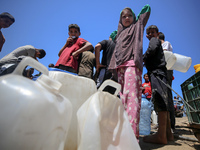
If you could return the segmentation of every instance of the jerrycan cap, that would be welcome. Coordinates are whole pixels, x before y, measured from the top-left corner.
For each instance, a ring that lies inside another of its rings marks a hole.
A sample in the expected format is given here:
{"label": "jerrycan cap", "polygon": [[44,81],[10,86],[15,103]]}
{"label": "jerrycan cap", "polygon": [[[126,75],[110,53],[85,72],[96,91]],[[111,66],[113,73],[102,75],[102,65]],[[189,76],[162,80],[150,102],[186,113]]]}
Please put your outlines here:
{"label": "jerrycan cap", "polygon": [[37,80],[36,82],[38,82],[47,88],[51,90],[54,90],[59,91],[60,87],[61,89],[62,84],[59,82],[55,80],[44,74],[42,74]]}

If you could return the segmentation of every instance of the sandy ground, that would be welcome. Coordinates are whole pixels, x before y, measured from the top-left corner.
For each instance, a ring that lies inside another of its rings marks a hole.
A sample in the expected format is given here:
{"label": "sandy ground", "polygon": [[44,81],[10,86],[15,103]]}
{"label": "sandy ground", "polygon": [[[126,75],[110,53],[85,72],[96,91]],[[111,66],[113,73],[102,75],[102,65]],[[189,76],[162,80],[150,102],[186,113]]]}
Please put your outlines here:
{"label": "sandy ground", "polygon": [[[171,142],[167,142],[169,143],[166,145],[154,144],[148,143],[144,143],[142,139],[143,136],[140,136],[140,143],[139,143],[142,150],[200,150],[200,142],[198,142],[198,140],[195,136],[192,130],[187,126],[188,124],[188,120],[187,115],[186,117],[178,118],[176,118],[176,128],[174,132],[175,138],[175,140]],[[151,133],[155,133],[157,131],[152,129],[151,132]]]}

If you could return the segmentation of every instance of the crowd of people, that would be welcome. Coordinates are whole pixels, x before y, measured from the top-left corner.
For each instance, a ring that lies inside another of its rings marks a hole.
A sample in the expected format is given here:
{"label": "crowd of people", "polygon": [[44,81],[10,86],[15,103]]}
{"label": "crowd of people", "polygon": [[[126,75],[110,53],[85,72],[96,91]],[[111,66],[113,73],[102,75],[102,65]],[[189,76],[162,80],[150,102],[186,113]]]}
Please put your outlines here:
{"label": "crowd of people", "polygon": [[[146,136],[142,139],[146,142],[162,144],[167,144],[168,141],[174,140],[173,134],[170,128],[175,128],[174,110],[171,90],[164,84],[172,85],[173,71],[167,69],[163,50],[172,51],[172,47],[170,43],[166,41],[163,33],[161,33],[156,25],[150,25],[146,30],[146,36],[149,40],[149,45],[145,53],[143,55],[143,38],[144,30],[149,18],[151,10],[150,5],[145,5],[142,9],[140,13],[136,16],[132,9],[127,7],[121,11],[119,20],[118,29],[111,33],[108,40],[103,40],[96,44],[95,47],[88,41],[79,37],[81,34],[80,27],[76,24],[70,24],[68,27],[68,32],[69,36],[67,39],[65,44],[58,53],[59,58],[55,65],[51,63],[49,67],[57,68],[63,70],[74,73],[78,75],[93,79],[96,82],[97,88],[107,79],[111,79],[121,84],[121,90],[119,96],[126,111],[132,128],[139,142],[139,124],[140,118],[141,98],[142,94],[146,95],[146,98],[154,103],[154,108],[158,115],[158,132],[153,135]],[[18,48],[0,60],[0,76],[7,74],[12,72],[23,58],[28,56],[35,59],[44,57],[46,53],[43,49],[38,49],[30,45],[26,45]],[[0,29],[9,27],[14,21],[14,17],[7,13],[2,13],[0,16]],[[26,76],[31,79],[34,69],[30,69],[26,71]],[[147,72],[144,76],[145,81],[142,85],[142,80],[143,66],[146,66]],[[0,48],[2,48],[5,39],[0,31]],[[106,91],[113,93],[112,89],[107,88]],[[100,60],[100,51],[103,51],[102,56],[102,60]],[[94,67],[95,67],[97,72],[93,73]]]}

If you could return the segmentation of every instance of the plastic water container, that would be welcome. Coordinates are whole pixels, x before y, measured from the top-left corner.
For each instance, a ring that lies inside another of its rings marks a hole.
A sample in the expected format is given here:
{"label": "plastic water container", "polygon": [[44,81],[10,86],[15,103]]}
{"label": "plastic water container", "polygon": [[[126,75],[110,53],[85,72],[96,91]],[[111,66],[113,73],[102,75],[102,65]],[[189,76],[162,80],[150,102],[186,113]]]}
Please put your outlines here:
{"label": "plastic water container", "polygon": [[[61,150],[64,148],[64,144],[67,134],[69,128],[69,124],[71,119],[72,110],[72,106],[70,102],[63,96],[59,93],[60,83],[48,77],[48,72],[47,68],[32,58],[27,57],[23,59],[13,73],[0,77],[0,90],[1,94],[0,103],[0,149],[4,150],[8,149],[23,150]],[[34,81],[22,76],[22,72],[27,65],[28,65],[42,72],[44,74],[36,81]]]}
{"label": "plastic water container", "polygon": [[[121,88],[121,85],[111,80],[107,80],[103,82],[103,83],[95,94],[92,95],[79,109],[77,113],[78,121],[79,140],[78,141],[78,150],[140,150],[140,147],[138,143],[129,121],[127,114],[121,101],[117,96]],[[106,86],[110,86],[116,89],[114,95],[103,91]]]}
{"label": "plastic water container", "polygon": [[[51,67],[47,69],[50,71],[58,71],[67,73],[75,75],[76,75],[78,74],[74,73],[60,69],[56,68],[54,68]],[[33,79],[32,80],[36,81],[39,76],[33,76]]]}
{"label": "plastic water container", "polygon": [[68,99],[69,99],[72,104],[73,109],[71,122],[70,125],[68,134],[66,139],[65,146],[65,150],[77,150],[78,145],[77,118],[76,114],[78,110],[81,106],[90,96],[94,94],[97,90],[95,82],[91,79],[84,77],[73,75],[74,74],[58,71],[49,71],[49,77],[62,83],[62,85],[60,89],[60,93]]}
{"label": "plastic water container", "polygon": [[140,114],[139,130],[139,134],[142,135],[149,135],[151,130],[151,109],[152,103],[146,99],[145,95],[142,95],[141,107]]}
{"label": "plastic water container", "polygon": [[200,64],[197,64],[193,66],[195,70],[199,68],[200,68]]}
{"label": "plastic water container", "polygon": [[174,55],[175,55],[177,60],[176,61],[174,65],[169,69],[172,70],[176,70],[182,72],[187,72],[191,65],[192,61],[191,57],[184,56],[179,54],[174,53]]}
{"label": "plastic water container", "polygon": [[74,75],[78,75],[75,73],[74,73],[64,70],[57,68],[53,68],[51,67],[47,70],[52,71],[58,71],[63,72]]}
{"label": "plastic water container", "polygon": [[164,51],[165,60],[167,64],[166,63],[166,67],[169,71],[171,68],[175,63],[177,59],[175,55],[170,51]]}
{"label": "plastic water container", "polygon": [[156,125],[157,123],[158,125],[158,116],[155,111],[156,110],[153,110],[151,116],[152,120],[152,124]]}

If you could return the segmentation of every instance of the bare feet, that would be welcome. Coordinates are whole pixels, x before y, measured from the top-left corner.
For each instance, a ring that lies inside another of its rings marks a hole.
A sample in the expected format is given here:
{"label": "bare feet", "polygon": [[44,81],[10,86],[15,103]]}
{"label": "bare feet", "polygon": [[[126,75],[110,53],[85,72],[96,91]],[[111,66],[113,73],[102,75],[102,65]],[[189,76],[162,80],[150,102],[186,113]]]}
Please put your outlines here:
{"label": "bare feet", "polygon": [[154,133],[156,134],[145,136],[143,139],[143,141],[149,143],[163,144],[167,144],[167,137],[165,136],[161,136],[157,133]]}

